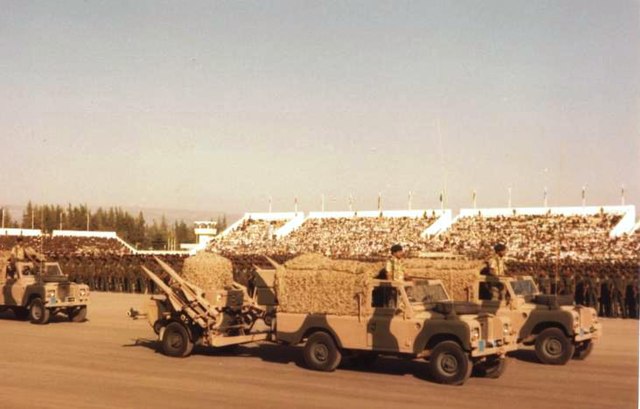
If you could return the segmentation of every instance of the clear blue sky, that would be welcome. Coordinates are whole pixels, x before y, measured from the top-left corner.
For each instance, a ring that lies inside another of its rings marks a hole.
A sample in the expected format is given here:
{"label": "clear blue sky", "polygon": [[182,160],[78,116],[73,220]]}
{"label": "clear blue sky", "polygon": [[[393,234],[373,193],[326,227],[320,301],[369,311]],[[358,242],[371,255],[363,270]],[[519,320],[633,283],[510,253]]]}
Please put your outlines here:
{"label": "clear blue sky", "polygon": [[587,185],[588,204],[619,204],[621,183],[626,185],[627,203],[640,204],[640,1],[570,1],[304,2],[26,1],[0,1],[0,184],[0,204],[21,204],[27,201],[234,211],[266,210],[268,196],[273,196],[274,210],[291,210],[296,195],[303,210],[318,210],[322,192],[330,209],[345,209],[351,193],[358,209],[375,208],[377,192],[382,192],[385,208],[405,208],[409,190],[414,191],[414,207],[438,207],[438,195],[446,178],[450,208],[470,207],[472,189],[478,190],[478,206],[505,206],[508,186],[512,186],[514,206],[541,205],[544,185],[548,186],[550,205],[579,205],[582,185]]}

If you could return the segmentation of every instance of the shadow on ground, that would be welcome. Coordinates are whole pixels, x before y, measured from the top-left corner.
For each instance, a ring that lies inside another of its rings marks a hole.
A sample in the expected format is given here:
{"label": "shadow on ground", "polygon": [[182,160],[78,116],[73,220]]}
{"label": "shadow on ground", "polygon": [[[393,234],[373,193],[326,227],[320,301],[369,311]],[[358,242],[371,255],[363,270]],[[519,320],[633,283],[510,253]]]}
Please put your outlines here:
{"label": "shadow on ground", "polygon": [[[217,348],[196,346],[193,351],[194,355],[217,357],[227,357],[257,359],[270,363],[287,364],[292,363],[301,368],[307,370],[302,354],[302,348],[272,344],[235,345]],[[425,361],[405,359],[389,356],[382,356],[370,365],[359,365],[348,357],[344,357],[338,370],[399,376],[410,375],[422,380],[432,381],[429,372],[428,365]],[[149,349],[157,353],[162,353],[160,343],[157,339],[137,338],[130,344],[123,345],[123,347],[141,347]]]}
{"label": "shadow on ground", "polygon": [[[57,314],[51,315],[50,319],[48,323],[43,325],[54,324],[60,324],[64,323],[71,324],[79,324],[70,321],[67,315],[63,313],[59,313]],[[26,323],[30,323],[28,318],[20,318],[15,315],[12,311],[8,310],[0,312],[0,320],[17,321],[22,321]],[[88,322],[90,319],[86,319],[80,323]]]}
{"label": "shadow on ground", "polygon": [[528,350],[518,349],[520,350],[512,351],[507,355],[512,358],[520,361],[538,364],[542,364],[537,358],[534,350]]}

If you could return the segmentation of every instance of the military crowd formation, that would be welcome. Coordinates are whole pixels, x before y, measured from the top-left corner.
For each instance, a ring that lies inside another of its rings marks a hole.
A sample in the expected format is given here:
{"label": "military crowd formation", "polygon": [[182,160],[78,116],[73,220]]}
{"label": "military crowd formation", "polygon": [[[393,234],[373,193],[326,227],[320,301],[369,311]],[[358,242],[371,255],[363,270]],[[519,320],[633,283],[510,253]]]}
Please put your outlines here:
{"label": "military crowd formation", "polygon": [[[437,215],[425,213],[420,217],[366,217],[307,219],[298,229],[280,238],[275,234],[287,221],[246,220],[227,236],[215,238],[209,249],[232,260],[235,273],[241,282],[257,266],[268,267],[265,255],[282,262],[300,254],[313,252],[336,258],[375,261],[386,259],[393,244],[400,242],[411,257],[424,253],[441,252],[485,259],[492,256],[494,243],[506,243],[505,263],[508,274],[526,274],[536,277],[542,293],[573,294],[576,302],[596,308],[603,317],[638,317],[638,284],[640,244],[640,232],[616,238],[609,237],[609,233],[622,216],[602,212],[591,216],[562,216],[556,215],[493,217],[476,216],[460,218],[446,231],[434,237],[422,237],[422,233],[435,221]],[[18,242],[44,255],[47,259],[58,262],[73,281],[86,283],[95,291],[154,292],[154,285],[141,270],[142,264],[154,270],[153,255],[135,253],[117,239],[90,237],[50,237],[45,235],[34,237],[0,236],[0,251],[9,252]],[[180,272],[186,254],[162,254],[158,256]]]}

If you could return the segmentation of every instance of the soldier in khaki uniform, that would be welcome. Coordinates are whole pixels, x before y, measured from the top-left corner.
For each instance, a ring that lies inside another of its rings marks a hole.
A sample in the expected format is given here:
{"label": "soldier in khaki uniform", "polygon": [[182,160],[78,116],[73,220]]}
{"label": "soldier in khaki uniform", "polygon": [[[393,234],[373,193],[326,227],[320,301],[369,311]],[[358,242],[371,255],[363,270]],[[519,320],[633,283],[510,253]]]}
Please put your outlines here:
{"label": "soldier in khaki uniform", "polygon": [[501,243],[497,243],[494,247],[495,255],[487,261],[488,275],[497,276],[502,276],[506,275],[506,269],[504,261],[504,257],[507,249],[505,245]]}
{"label": "soldier in khaki uniform", "polygon": [[404,281],[404,268],[402,263],[402,259],[404,256],[404,252],[402,246],[398,244],[396,244],[391,247],[391,256],[387,262],[385,270],[386,270],[386,277],[388,280],[399,281]]}
{"label": "soldier in khaki uniform", "polygon": [[25,261],[43,261],[46,259],[42,255],[37,252],[32,248],[28,246],[25,247],[23,244],[23,237],[17,237],[17,243],[12,247],[10,255],[11,268],[15,271],[15,263]]}

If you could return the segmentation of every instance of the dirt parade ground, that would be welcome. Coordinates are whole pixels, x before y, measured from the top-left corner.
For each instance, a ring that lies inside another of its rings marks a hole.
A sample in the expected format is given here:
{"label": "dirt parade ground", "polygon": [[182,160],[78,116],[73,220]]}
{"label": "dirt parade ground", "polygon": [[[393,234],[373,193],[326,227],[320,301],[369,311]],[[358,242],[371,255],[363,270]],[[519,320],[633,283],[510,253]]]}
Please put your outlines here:
{"label": "dirt parade ground", "polygon": [[428,380],[425,363],[381,358],[368,370],[349,368],[347,364],[332,373],[313,372],[304,368],[300,349],[269,344],[241,346],[234,351],[217,352],[197,347],[193,356],[185,359],[168,358],[159,353],[154,333],[145,320],[132,321],[125,315],[129,307],[140,307],[147,296],[93,292],[87,323],[77,324],[58,319],[44,327],[14,320],[10,312],[0,314],[0,379],[0,409],[25,408],[280,408],[476,408],[484,406],[526,408],[638,408],[638,320],[604,319],[604,337],[586,361],[573,361],[561,368],[538,364],[532,351],[520,351],[511,358],[505,375],[499,379],[472,378],[462,387],[438,385]]}

